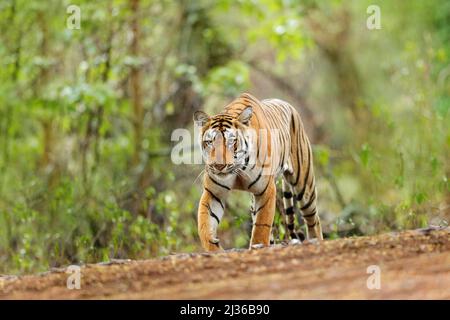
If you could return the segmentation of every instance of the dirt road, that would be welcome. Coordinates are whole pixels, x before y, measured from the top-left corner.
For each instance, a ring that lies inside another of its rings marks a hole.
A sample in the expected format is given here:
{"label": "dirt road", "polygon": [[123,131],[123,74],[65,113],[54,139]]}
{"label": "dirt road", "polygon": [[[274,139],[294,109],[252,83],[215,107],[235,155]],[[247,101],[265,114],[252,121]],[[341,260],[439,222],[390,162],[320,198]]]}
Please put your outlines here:
{"label": "dirt road", "polygon": [[[251,250],[238,250],[215,254],[184,254],[143,261],[123,261],[106,264],[85,265],[81,269],[81,289],[69,290],[66,285],[69,274],[64,269],[35,276],[25,276],[18,278],[0,277],[0,299],[110,299],[256,299],[370,299],[374,298],[389,299],[450,299],[450,228],[440,229],[427,229],[375,236],[324,241],[320,244],[308,243]],[[375,276],[367,273],[367,268],[372,265],[379,266],[381,288],[368,290],[367,281],[371,276],[371,283],[376,285]]]}

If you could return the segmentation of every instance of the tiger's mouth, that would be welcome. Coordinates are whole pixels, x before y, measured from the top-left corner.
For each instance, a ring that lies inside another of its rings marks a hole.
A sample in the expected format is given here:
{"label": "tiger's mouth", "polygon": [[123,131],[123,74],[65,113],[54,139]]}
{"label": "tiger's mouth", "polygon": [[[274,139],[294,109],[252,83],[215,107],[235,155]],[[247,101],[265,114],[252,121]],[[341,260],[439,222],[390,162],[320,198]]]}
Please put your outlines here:
{"label": "tiger's mouth", "polygon": [[230,175],[240,175],[240,172],[245,165],[243,162],[238,161],[231,164],[224,165],[226,166],[222,168],[220,168],[220,170],[213,165],[208,165],[207,167],[207,171],[219,177],[224,177]]}
{"label": "tiger's mouth", "polygon": [[208,171],[213,174],[217,176],[223,177],[228,175],[235,174],[236,172],[240,167],[241,166],[237,163],[231,163],[233,164],[221,165],[223,166],[208,165]]}
{"label": "tiger's mouth", "polygon": [[233,167],[235,166],[225,166],[224,168],[220,169],[219,169],[214,166],[208,166],[209,171],[215,175],[220,176],[224,176],[233,173]]}
{"label": "tiger's mouth", "polygon": [[232,172],[230,171],[225,172],[219,171],[221,172],[215,172],[216,175],[221,176],[225,176],[230,174]]}

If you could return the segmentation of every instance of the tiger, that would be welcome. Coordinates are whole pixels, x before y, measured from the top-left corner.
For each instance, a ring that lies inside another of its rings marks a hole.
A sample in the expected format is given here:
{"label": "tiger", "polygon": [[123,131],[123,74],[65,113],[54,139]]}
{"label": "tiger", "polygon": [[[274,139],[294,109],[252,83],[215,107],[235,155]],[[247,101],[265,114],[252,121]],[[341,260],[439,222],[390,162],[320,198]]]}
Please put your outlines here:
{"label": "tiger", "polygon": [[199,202],[197,216],[198,232],[203,249],[208,252],[222,251],[223,249],[217,236],[217,230],[225,211],[225,202],[231,190],[242,190],[252,193],[251,215],[252,219],[252,229],[249,249],[268,246],[273,241],[272,233],[276,204],[276,181],[281,177],[281,182],[285,220],[290,239],[298,241],[299,237],[295,230],[295,214],[294,205],[299,202],[299,210],[307,226],[306,238],[311,239],[323,240],[322,229],[317,207],[317,194],[313,164],[313,157],[311,145],[304,128],[300,115],[292,105],[280,99],[271,99],[259,100],[249,93],[243,93],[230,103],[218,114],[211,116],[200,110],[195,111],[193,117],[194,123],[199,130],[198,140],[205,165],[202,194]]}

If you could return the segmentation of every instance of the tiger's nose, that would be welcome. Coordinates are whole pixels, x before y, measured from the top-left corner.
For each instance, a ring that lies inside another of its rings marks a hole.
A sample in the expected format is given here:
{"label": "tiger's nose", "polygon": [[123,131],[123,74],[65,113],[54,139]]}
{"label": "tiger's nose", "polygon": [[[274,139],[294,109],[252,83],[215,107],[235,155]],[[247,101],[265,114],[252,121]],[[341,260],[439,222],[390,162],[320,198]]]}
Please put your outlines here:
{"label": "tiger's nose", "polygon": [[213,166],[215,166],[213,167],[219,171],[222,171],[226,166],[226,164],[215,163]]}

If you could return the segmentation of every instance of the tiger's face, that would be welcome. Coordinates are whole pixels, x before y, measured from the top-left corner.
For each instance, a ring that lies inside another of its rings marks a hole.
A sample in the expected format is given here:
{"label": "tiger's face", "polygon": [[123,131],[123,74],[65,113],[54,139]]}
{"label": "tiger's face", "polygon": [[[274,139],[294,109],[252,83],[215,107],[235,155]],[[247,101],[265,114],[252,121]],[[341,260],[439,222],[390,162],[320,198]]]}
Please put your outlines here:
{"label": "tiger's face", "polygon": [[194,112],[194,122],[201,127],[199,141],[205,163],[208,171],[216,175],[226,175],[231,173],[235,173],[245,165],[248,160],[248,153],[250,145],[250,138],[248,135],[247,130],[252,114],[252,108],[247,106],[237,118],[227,114],[222,114],[210,116],[201,111]]}

